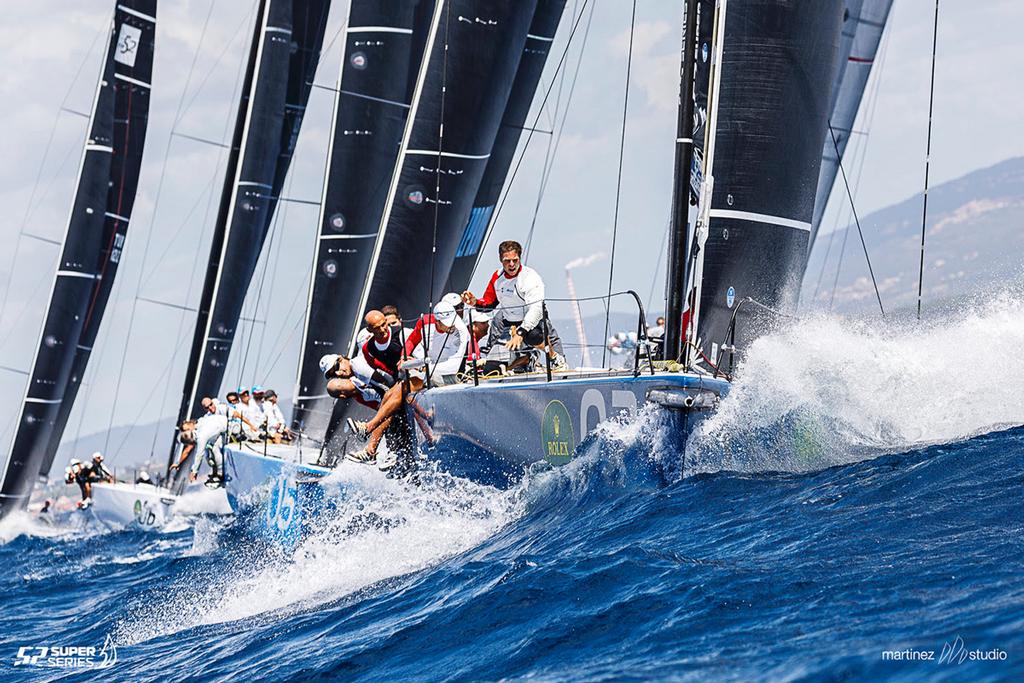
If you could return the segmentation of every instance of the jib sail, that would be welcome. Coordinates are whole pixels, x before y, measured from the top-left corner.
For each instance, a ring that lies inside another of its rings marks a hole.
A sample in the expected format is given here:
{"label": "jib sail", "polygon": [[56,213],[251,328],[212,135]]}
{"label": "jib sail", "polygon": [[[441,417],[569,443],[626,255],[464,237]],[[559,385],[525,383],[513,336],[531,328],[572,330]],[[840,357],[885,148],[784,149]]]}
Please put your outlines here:
{"label": "jib sail", "polygon": [[317,66],[329,8],[328,0],[261,0],[259,8],[221,199],[177,421],[199,415],[201,399],[219,392],[245,298],[285,180]]}
{"label": "jib sail", "polygon": [[686,330],[697,353],[712,364],[719,364],[729,351],[740,351],[781,314],[794,309],[805,264],[827,120],[843,11],[842,2],[793,3],[780,0],[731,0],[718,3],[714,26],[715,44],[709,46],[710,97],[701,172],[700,208],[693,252],[697,254],[689,274],[699,285],[700,303]]}

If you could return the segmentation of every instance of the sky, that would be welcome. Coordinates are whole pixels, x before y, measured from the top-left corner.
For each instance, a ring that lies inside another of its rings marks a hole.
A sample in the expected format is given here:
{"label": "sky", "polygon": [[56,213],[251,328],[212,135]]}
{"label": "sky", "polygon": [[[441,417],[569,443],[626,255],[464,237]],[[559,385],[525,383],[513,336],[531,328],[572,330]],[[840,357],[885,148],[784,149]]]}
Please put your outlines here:
{"label": "sky", "polygon": [[[664,241],[670,211],[682,4],[673,0],[637,0],[617,228],[614,219],[632,4],[626,0],[591,0],[565,60],[566,75],[553,72],[582,0],[570,0],[540,89],[552,88],[547,107],[528,120],[561,135],[535,134],[507,196],[474,282],[478,291],[496,262],[495,247],[500,240],[533,237],[527,261],[544,276],[549,298],[567,297],[564,265],[581,258],[586,264],[572,270],[578,296],[595,296],[607,291],[615,231],[613,290],[637,290],[652,313],[663,307]],[[151,423],[176,412],[194,319],[188,310],[198,299],[223,173],[224,149],[182,136],[227,142],[237,103],[237,88],[254,17],[253,0],[163,0],[159,9],[153,97],[141,183],[114,295],[65,439],[122,425]],[[8,448],[26,379],[41,323],[59,248],[34,236],[59,241],[65,229],[85,128],[113,3],[102,0],[5,0],[5,20],[0,27],[0,122],[0,201],[7,209],[0,228],[0,392],[9,399],[0,406],[0,448]],[[1024,23],[1024,5],[1016,1],[943,2],[939,26],[931,179],[934,185],[1024,152],[1019,123],[1024,97],[1019,29]],[[870,117],[863,110],[855,128],[870,132],[851,144],[846,163],[854,183],[857,213],[862,216],[922,191],[933,12],[932,0],[896,0],[867,92],[876,100]],[[246,303],[247,319],[236,340],[226,382],[271,385],[284,397],[292,396],[317,218],[316,206],[282,203]],[[314,89],[284,194],[296,199],[319,200],[333,103],[330,91]],[[347,1],[334,0],[317,83],[335,83]],[[849,208],[844,195],[835,195],[823,222],[824,233],[836,227]],[[155,451],[163,452],[171,433],[167,420],[152,433]],[[554,152],[545,185],[541,184],[549,141]],[[107,452],[134,461],[148,454],[120,454],[112,442]]]}

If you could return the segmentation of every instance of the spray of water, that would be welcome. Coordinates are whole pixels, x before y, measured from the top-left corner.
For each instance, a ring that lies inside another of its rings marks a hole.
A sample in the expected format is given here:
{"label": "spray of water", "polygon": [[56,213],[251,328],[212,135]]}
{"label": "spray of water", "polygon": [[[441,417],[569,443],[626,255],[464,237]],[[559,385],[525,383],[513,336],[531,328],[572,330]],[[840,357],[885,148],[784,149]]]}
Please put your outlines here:
{"label": "spray of water", "polygon": [[717,412],[695,433],[686,451],[687,472],[735,471],[804,471],[961,439],[1024,422],[1024,400],[1019,396],[1024,380],[1024,298],[1005,293],[984,304],[968,303],[926,323],[853,322],[833,317],[811,318],[754,342],[738,374],[738,379]]}
{"label": "spray of water", "polygon": [[205,566],[200,558],[194,558],[197,565],[168,592],[172,597],[155,606],[152,601],[143,601],[118,625],[116,639],[122,643],[133,643],[193,627],[251,618],[279,619],[297,611],[307,610],[374,587],[387,581],[437,564],[484,541],[521,514],[522,497],[514,491],[502,491],[438,473],[423,472],[417,484],[389,479],[374,468],[342,468],[323,483],[338,502],[337,511],[317,521],[316,530],[302,541],[291,558],[280,558],[271,549],[250,543],[211,542],[206,533],[196,535],[204,549],[218,548],[217,557]]}

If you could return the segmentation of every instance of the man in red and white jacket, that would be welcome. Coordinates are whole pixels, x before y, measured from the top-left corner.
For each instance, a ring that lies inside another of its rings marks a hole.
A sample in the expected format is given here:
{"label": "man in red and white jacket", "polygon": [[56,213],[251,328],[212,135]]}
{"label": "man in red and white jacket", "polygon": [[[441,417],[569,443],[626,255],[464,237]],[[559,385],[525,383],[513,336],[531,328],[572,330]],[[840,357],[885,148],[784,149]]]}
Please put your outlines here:
{"label": "man in red and white jacket", "polygon": [[[495,314],[491,324],[491,346],[508,331],[510,336],[504,346],[511,351],[518,351],[524,343],[535,348],[544,349],[545,341],[543,320],[545,291],[543,280],[537,272],[521,263],[522,246],[517,242],[509,240],[499,244],[499,256],[503,267],[493,273],[483,297],[477,298],[469,289],[462,294],[463,301],[468,305],[484,311],[494,310]],[[557,333],[551,323],[547,320],[547,335],[551,345],[550,354],[554,365],[561,367],[565,364],[562,346]]]}

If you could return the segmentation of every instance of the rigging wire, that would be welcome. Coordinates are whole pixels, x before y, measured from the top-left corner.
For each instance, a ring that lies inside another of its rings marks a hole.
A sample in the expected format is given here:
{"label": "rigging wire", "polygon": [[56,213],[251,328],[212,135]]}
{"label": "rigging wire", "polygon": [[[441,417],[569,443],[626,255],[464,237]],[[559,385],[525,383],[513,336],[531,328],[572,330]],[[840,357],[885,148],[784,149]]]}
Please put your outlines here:
{"label": "rigging wire", "polygon": [[[0,304],[0,320],[2,320],[7,305],[11,282],[22,240],[31,215],[38,206],[34,204],[47,159],[53,142],[60,119],[61,113],[65,112],[68,100],[87,62],[91,60],[92,54],[100,37],[110,32],[110,23],[109,18],[94,37],[90,46],[84,55],[57,109],[43,153],[21,223],[12,256],[11,267],[7,275],[3,290],[3,298]],[[72,147],[66,155],[58,169],[57,174],[61,172],[74,148]],[[48,182],[46,191],[40,196],[40,203],[47,194],[56,176]]]}
{"label": "rigging wire", "polygon": [[917,302],[917,319],[920,320],[921,316],[924,262],[929,181],[934,97],[938,20],[939,16],[939,0],[936,0],[935,5],[931,62],[931,69],[928,118],[923,200],[921,231],[921,237]]}
{"label": "rigging wire", "polygon": [[668,236],[672,228],[672,220],[670,215],[658,252],[658,257],[652,277],[652,282],[645,306],[645,310],[649,313],[651,309],[651,304],[656,287],[659,280],[658,276],[665,253],[665,248]]}
{"label": "rigging wire", "polygon": [[447,83],[451,4],[445,5],[445,29],[444,48],[442,62],[442,74],[437,153],[435,177],[434,211],[430,274],[428,308],[432,311],[434,303],[434,285],[435,277],[439,215],[441,201],[440,192],[441,169],[443,160],[442,156],[444,141],[444,132],[446,89]]}
{"label": "rigging wire", "polygon": [[[851,189],[841,159],[839,159],[839,168],[841,173],[848,198],[863,249],[869,272],[881,313],[882,317],[885,318],[885,313],[868,251],[859,219],[857,214]],[[828,128],[838,158],[840,155],[837,140],[833,129],[829,121]]]}
{"label": "rigging wire", "polygon": [[[859,189],[859,182],[862,177],[867,157],[867,148],[880,97],[882,77],[885,72],[885,68],[890,42],[890,32],[883,35],[882,42],[878,54],[877,64],[878,76],[876,80],[867,105],[867,114],[865,120],[865,129],[866,133],[863,152],[859,157],[857,175],[854,185],[854,195]],[[837,263],[835,276],[829,300],[828,312],[832,311],[845,251],[846,240],[850,226],[850,219],[847,217],[842,246]]]}
{"label": "rigging wire", "polygon": [[[524,250],[527,257],[531,247],[539,211],[549,183],[554,164],[573,98],[590,32],[595,7],[596,3],[590,7],[590,12],[581,42],[579,54],[573,76],[566,99],[561,121],[557,134],[548,138],[548,148],[550,155],[546,152],[541,176],[541,180],[530,228],[528,233]],[[505,190],[505,196],[507,196],[515,179],[514,173]],[[556,98],[556,119],[559,106],[561,88]],[[530,142],[528,137],[523,150],[524,155]],[[561,62],[558,67],[564,76],[567,70],[561,69]],[[581,18],[585,5],[579,16]]]}
{"label": "rigging wire", "polygon": [[[607,294],[609,298],[605,305],[606,311],[604,330],[604,339],[608,338],[610,314],[610,299],[612,292],[618,222],[621,195],[622,175],[629,95],[631,68],[636,19],[636,0],[632,1],[632,9],[623,103],[622,120],[615,201],[614,208]],[[602,367],[606,365],[607,347],[602,354]]]}
{"label": "rigging wire", "polygon": [[[492,226],[496,223],[509,194],[509,190],[514,182],[530,144],[547,101],[553,89],[554,81],[550,87],[546,90],[532,124],[529,128],[529,132],[511,176],[506,185],[506,190],[495,211],[491,222]],[[556,68],[556,72],[561,69],[580,23],[589,0],[584,0],[584,5],[572,28],[565,47]]]}

